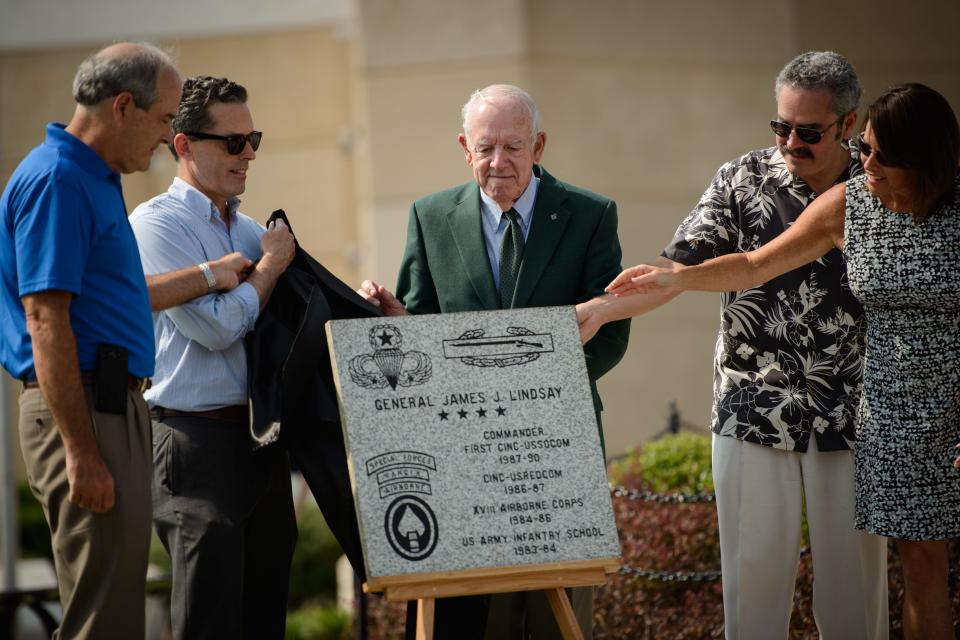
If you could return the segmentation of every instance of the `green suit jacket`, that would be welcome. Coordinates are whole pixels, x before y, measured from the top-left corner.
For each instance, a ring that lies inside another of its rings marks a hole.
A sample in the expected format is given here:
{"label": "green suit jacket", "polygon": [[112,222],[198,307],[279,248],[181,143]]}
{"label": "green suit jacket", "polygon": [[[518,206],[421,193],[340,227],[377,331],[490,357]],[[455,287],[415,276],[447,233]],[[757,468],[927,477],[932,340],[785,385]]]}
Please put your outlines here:
{"label": "green suit jacket", "polygon": [[[621,250],[618,238],[616,205],[612,200],[559,181],[538,166],[533,169],[540,179],[531,223],[516,287],[513,307],[531,307],[573,305],[601,294],[604,288],[621,270]],[[486,249],[482,228],[480,190],[475,181],[418,199],[411,207],[406,247],[399,274],[396,295],[413,314],[491,310],[501,309]],[[591,389],[598,414],[602,408],[595,381],[619,362],[628,346],[629,320],[606,324],[584,348]]]}

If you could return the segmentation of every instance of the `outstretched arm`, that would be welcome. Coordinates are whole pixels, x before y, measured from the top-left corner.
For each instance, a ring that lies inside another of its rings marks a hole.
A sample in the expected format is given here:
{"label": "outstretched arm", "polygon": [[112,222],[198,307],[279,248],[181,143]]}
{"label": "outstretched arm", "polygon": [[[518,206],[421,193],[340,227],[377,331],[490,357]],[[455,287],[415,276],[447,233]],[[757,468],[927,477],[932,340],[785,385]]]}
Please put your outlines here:
{"label": "outstretched arm", "polygon": [[[679,294],[679,291],[650,291],[621,297],[608,294],[602,295],[577,305],[576,309],[580,332],[581,340],[584,344],[591,339],[602,326],[610,322],[621,320],[644,314],[667,303]],[[682,266],[661,256],[653,263],[661,267],[669,269]]]}
{"label": "outstretched arm", "polygon": [[[590,242],[583,264],[581,287],[577,294],[576,300],[587,300],[602,294],[603,288],[621,267],[622,252],[617,231],[618,225],[617,205],[612,201],[606,201]],[[609,323],[599,328],[595,335],[583,345],[588,373],[591,380],[596,380],[607,373],[621,360],[627,349],[629,335],[630,321],[625,321]]]}
{"label": "outstretched arm", "polygon": [[623,271],[607,288],[607,292],[619,297],[642,292],[678,293],[685,290],[718,291],[735,291],[757,286],[777,276],[815,260],[835,247],[842,249],[845,208],[845,183],[833,187],[810,204],[791,227],[771,242],[754,251],[730,254],[689,267],[671,266],[667,268],[648,265],[639,265]]}

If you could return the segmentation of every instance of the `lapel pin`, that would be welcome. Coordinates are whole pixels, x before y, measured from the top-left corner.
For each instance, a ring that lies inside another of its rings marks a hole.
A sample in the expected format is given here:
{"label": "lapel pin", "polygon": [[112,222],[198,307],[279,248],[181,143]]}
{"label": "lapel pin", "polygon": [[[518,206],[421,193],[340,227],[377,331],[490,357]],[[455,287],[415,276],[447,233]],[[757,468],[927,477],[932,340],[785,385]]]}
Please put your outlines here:
{"label": "lapel pin", "polygon": [[550,217],[552,221],[553,219],[555,222],[558,218],[558,214],[556,213],[552,213]]}

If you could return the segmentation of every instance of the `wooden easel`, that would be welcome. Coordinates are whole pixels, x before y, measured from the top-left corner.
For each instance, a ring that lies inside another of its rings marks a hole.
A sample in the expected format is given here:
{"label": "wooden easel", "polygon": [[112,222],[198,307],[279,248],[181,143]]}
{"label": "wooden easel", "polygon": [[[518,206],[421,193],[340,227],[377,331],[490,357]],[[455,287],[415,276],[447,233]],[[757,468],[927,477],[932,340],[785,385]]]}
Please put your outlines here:
{"label": "wooden easel", "polygon": [[417,640],[433,640],[434,608],[436,598],[520,591],[544,590],[564,640],[584,640],[564,588],[599,585],[606,583],[606,574],[616,572],[620,565],[619,557],[594,560],[572,561],[558,563],[487,568],[450,572],[422,573],[371,578],[363,586],[365,592],[383,592],[388,601],[418,600]]}

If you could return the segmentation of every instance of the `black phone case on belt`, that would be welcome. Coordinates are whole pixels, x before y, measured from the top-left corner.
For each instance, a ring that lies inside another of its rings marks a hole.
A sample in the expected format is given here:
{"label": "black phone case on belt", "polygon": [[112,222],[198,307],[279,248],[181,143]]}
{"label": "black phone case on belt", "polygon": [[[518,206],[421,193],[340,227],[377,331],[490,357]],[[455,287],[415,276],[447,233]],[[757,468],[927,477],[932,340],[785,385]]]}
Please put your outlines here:
{"label": "black phone case on belt", "polygon": [[94,375],[94,409],[99,412],[122,415],[126,413],[128,384],[128,353],[125,348],[107,344],[97,345],[96,364]]}

